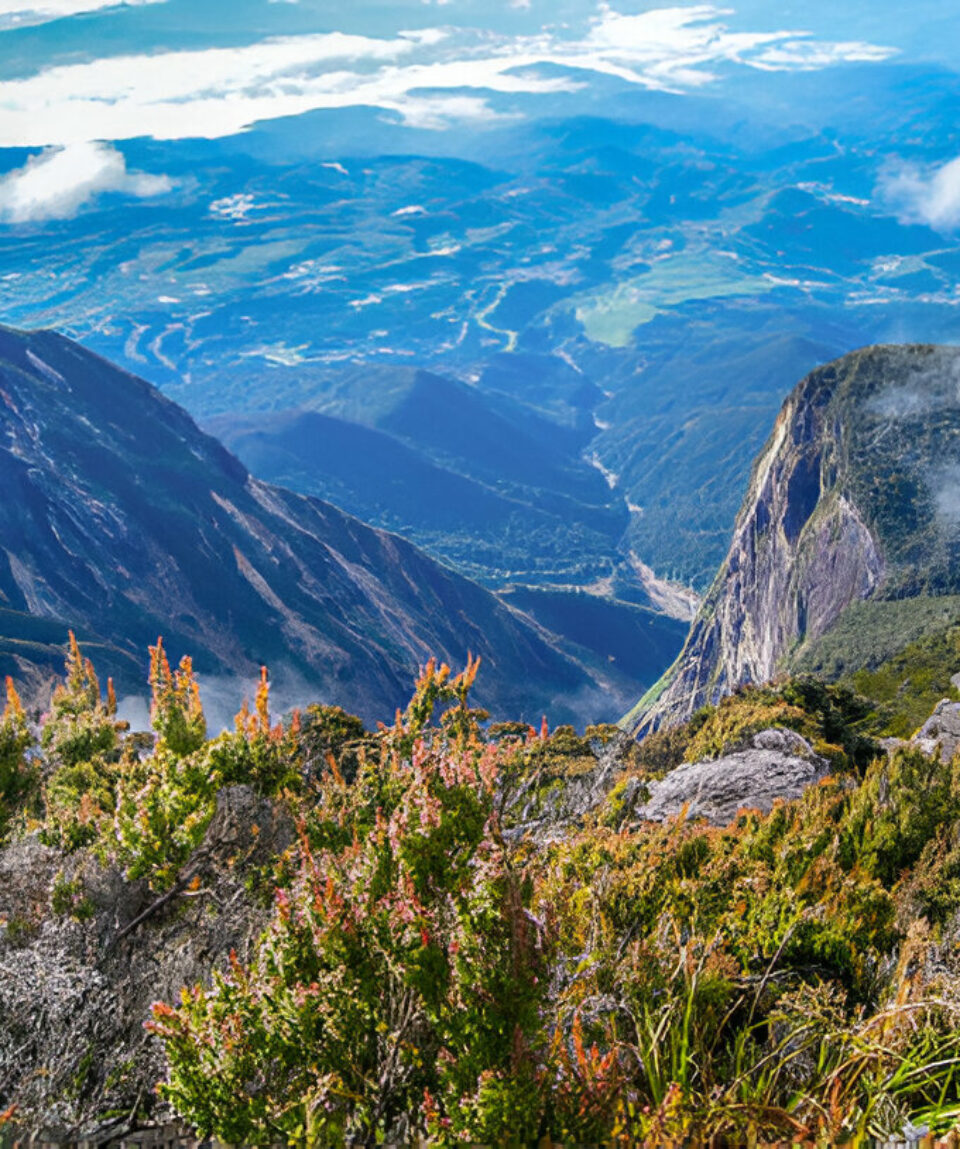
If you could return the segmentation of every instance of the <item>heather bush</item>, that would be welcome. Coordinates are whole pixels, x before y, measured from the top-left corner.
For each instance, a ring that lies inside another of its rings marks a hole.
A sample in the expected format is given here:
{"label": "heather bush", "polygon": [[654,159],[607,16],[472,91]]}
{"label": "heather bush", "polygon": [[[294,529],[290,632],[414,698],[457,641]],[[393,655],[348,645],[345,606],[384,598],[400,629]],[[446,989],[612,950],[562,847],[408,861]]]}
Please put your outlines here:
{"label": "heather bush", "polygon": [[36,766],[28,758],[28,752],[33,748],[35,740],[22,705],[11,678],[6,677],[6,704],[0,720],[0,842],[6,835],[11,819],[35,793],[38,779]]}
{"label": "heather bush", "polygon": [[[948,999],[921,997],[908,972],[935,940],[903,922],[905,881],[921,843],[943,842],[943,827],[957,824],[952,769],[904,755],[871,765],[862,784],[831,779],[765,817],[749,813],[725,830],[678,821],[624,832],[594,824],[543,847],[518,839],[507,817],[519,788],[576,779],[596,766],[588,738],[503,723],[487,742],[467,699],[470,675],[453,680],[431,665],[405,715],[359,750],[353,783],[333,760],[302,821],[296,876],[278,890],[275,916],[252,962],[217,975],[213,989],[194,988],[177,1008],[158,1004],[153,1023],[170,1061],[167,1097],[198,1128],[234,1140],[374,1143],[388,1135],[424,1136],[432,1143],[528,1143],[544,1136],[578,1142],[659,1143],[689,1139],[849,1139],[892,1128],[912,1115],[946,1128],[957,1101],[957,1011]],[[793,706],[806,733],[823,738],[838,709],[862,710],[856,700],[819,696],[808,682],[758,704],[780,716]],[[909,944],[912,955],[891,974],[890,957]],[[729,709],[717,732],[743,727]]]}
{"label": "heather bush", "polygon": [[45,756],[47,775],[44,790],[46,840],[69,850],[93,843],[114,812],[122,751],[122,737],[128,726],[116,718],[116,698],[110,681],[104,699],[92,663],[82,655],[75,636],[70,632],[65,679],[53,692],[50,711],[43,722],[41,745]]}
{"label": "heather bush", "polygon": [[152,724],[158,738],[153,753],[141,759],[127,755],[117,779],[111,837],[101,839],[101,847],[123,864],[129,878],[147,877],[152,887],[160,891],[174,884],[182,868],[200,844],[215,811],[217,794],[225,785],[246,784],[271,797],[300,782],[296,751],[297,726],[287,733],[281,724],[271,725],[269,709],[269,681],[263,668],[252,713],[246,702],[236,717],[236,730],[206,741],[206,723],[190,658],[185,657],[176,671],[171,670],[160,640],[151,650]]}
{"label": "heather bush", "polygon": [[[236,962],[208,990],[199,987],[185,994],[180,1007],[155,1006],[153,1028],[165,1043],[170,1070],[164,1093],[194,1126],[230,1140],[264,1142],[280,1137],[303,1144],[330,1144],[349,1137],[372,1143],[398,1124],[443,1139],[497,1140],[520,1131],[533,1137],[539,1125],[537,1079],[542,1056],[540,1009],[547,988],[551,929],[530,910],[532,887],[525,861],[502,839],[497,806],[497,749],[483,744],[466,695],[476,667],[451,680],[448,668],[429,664],[406,713],[381,735],[376,752],[366,758],[349,793],[341,772],[332,770],[312,816],[302,823],[296,876],[278,892],[274,916],[249,969]],[[429,725],[436,706],[445,707],[437,725]]]}
{"label": "heather bush", "polygon": [[[29,809],[32,785],[42,776],[45,838],[69,851],[81,848],[172,895],[193,873],[222,788],[244,784],[290,811],[299,830],[296,845],[257,875],[276,890],[269,923],[245,962],[235,959],[173,1003],[157,1003],[150,1024],[167,1057],[162,1093],[188,1125],[232,1143],[330,1145],[421,1139],[429,1144],[612,1143],[815,1141],[844,1144],[898,1131],[908,1119],[945,1132],[960,1116],[960,1008],[953,943],[960,914],[960,762],[943,763],[908,747],[878,755],[870,705],[851,691],[805,678],[744,690],[645,748],[623,743],[615,729],[489,724],[469,700],[477,664],[458,676],[429,662],[405,711],[374,733],[339,708],[315,706],[284,724],[271,719],[267,671],[231,731],[209,738],[190,659],[172,671],[160,642],[151,650],[152,736],[129,735],[72,637],[66,671],[36,742],[11,684],[0,726],[0,814]],[[722,754],[771,723],[796,729],[832,758],[838,772],[796,799],[719,829],[685,820],[631,825],[615,804],[679,758]],[[82,924],[92,911],[67,865],[52,892],[55,911]],[[593,794],[598,777],[612,788],[606,803],[580,814],[563,796]]]}

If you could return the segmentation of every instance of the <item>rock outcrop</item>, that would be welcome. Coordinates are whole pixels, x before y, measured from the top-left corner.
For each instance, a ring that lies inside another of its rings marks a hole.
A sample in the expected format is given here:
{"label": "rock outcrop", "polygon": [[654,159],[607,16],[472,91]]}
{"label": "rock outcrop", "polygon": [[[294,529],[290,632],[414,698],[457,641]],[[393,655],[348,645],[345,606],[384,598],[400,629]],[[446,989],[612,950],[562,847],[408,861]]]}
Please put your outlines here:
{"label": "rock outcrop", "polygon": [[683,814],[691,820],[704,820],[716,826],[727,826],[742,808],[769,813],[776,801],[795,799],[830,773],[830,763],[815,752],[809,741],[790,729],[775,727],[756,732],[735,749],[715,759],[683,763],[658,780],[652,780],[631,763],[632,740],[623,734],[601,747],[594,746],[592,763],[574,771],[532,774],[511,796],[511,836],[536,841],[541,847],[575,833],[597,815],[609,825],[637,827],[644,822],[664,822]]}
{"label": "rock outcrop", "polygon": [[960,703],[945,698],[937,706],[934,712],[911,740],[920,750],[929,755],[936,755],[944,762],[949,762],[960,748]]}
{"label": "rock outcrop", "polygon": [[755,733],[745,747],[716,759],[682,764],[660,780],[647,783],[650,799],[635,810],[635,819],[662,822],[686,812],[690,820],[703,819],[718,827],[730,824],[742,808],[769,813],[776,801],[797,798],[810,786],[822,780],[829,772],[829,763],[815,753],[809,742],[791,730],[775,728]]}
{"label": "rock outcrop", "polygon": [[786,400],[769,441],[755,464],[726,559],[695,618],[684,649],[671,669],[624,720],[636,735],[686,720],[695,710],[744,684],[765,682],[784,669],[788,660],[827,633],[850,604],[860,600],[954,593],[960,583],[960,502],[955,491],[960,469],[960,349],[924,346],[869,347],[809,374]]}

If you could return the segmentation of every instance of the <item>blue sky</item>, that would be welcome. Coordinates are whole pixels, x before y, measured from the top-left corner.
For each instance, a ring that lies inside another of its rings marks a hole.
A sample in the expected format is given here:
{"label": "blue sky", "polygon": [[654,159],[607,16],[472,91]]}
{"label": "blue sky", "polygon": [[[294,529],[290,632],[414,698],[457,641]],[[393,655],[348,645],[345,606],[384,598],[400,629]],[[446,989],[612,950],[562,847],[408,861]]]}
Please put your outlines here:
{"label": "blue sky", "polygon": [[671,7],[617,2],[599,5],[578,0],[508,0],[498,5],[469,0],[334,4],[321,0],[142,0],[118,7],[104,0],[0,0],[0,147],[66,146],[96,139],[218,137],[237,133],[252,123],[320,108],[371,106],[396,115],[408,125],[434,130],[489,121],[499,114],[489,96],[574,91],[596,73],[643,87],[676,91],[704,88],[739,67],[771,73],[824,68],[847,62],[879,61],[923,51],[916,43],[907,43],[893,3],[743,3],[731,8],[700,4]]}
{"label": "blue sky", "polygon": [[[8,151],[0,186],[0,222],[67,217],[99,190],[116,191],[140,199],[164,194],[172,185],[163,174],[129,170],[120,141],[144,137],[166,140],[228,137],[263,123],[321,110],[373,109],[384,121],[437,136],[480,131],[555,106],[551,98],[585,92],[597,82],[670,93],[736,91],[738,76],[773,85],[784,74],[893,63],[944,65],[960,42],[960,7],[951,0],[912,0],[907,21],[901,0],[739,0],[731,5],[639,3],[634,0],[389,0],[350,0],[145,0],[0,0],[0,150],[26,148],[31,155]],[[947,165],[937,185],[937,171],[909,172],[899,191],[907,204],[926,204],[919,217],[952,219],[960,210],[960,171]]]}

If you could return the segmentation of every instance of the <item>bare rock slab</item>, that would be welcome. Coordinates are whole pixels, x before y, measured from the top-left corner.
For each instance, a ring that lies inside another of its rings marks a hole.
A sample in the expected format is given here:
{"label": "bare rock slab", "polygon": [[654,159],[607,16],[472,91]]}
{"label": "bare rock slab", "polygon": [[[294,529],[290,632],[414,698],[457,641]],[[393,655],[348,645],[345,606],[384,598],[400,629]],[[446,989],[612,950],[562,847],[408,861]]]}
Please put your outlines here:
{"label": "bare rock slab", "polygon": [[949,762],[960,747],[960,702],[954,702],[946,699],[939,702],[931,716],[924,724],[914,737],[913,742],[923,752],[931,756],[939,756],[943,762]]}
{"label": "bare rock slab", "polygon": [[716,826],[727,826],[744,807],[769,813],[777,799],[790,800],[798,796],[829,774],[829,762],[814,752],[809,742],[793,731],[776,728],[756,733],[743,748],[717,759],[682,764],[661,780],[648,783],[651,799],[636,811],[641,820],[662,822],[679,815],[686,806],[690,820],[703,819]]}

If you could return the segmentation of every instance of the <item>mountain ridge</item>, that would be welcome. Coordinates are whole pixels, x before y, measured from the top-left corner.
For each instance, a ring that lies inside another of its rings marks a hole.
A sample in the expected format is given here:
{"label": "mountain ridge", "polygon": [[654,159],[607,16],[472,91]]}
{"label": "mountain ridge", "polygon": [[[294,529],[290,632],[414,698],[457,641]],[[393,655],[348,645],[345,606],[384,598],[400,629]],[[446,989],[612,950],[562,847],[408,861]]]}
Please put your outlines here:
{"label": "mountain ridge", "polygon": [[[0,330],[0,478],[9,494],[0,511],[0,606],[17,615],[55,620],[118,652],[104,665],[130,690],[144,681],[131,670],[147,645],[162,633],[172,654],[194,653],[201,674],[252,677],[262,662],[307,684],[326,701],[346,704],[366,717],[388,719],[407,694],[410,678],[432,654],[458,664],[472,651],[492,666],[484,704],[496,712],[535,717],[557,699],[556,716],[575,714],[579,698],[604,699],[606,683],[554,648],[549,632],[396,536],[367,526],[327,503],[256,480],[219,442],[200,431],[187,413],[147,384],[52,331],[21,333],[5,327]],[[1,669],[18,674],[37,672],[37,660],[14,650]]]}

